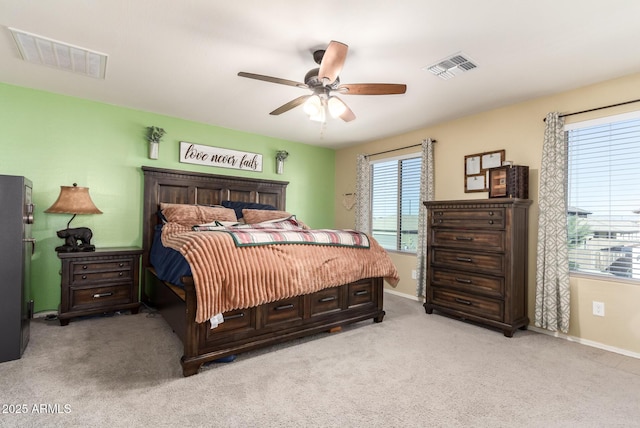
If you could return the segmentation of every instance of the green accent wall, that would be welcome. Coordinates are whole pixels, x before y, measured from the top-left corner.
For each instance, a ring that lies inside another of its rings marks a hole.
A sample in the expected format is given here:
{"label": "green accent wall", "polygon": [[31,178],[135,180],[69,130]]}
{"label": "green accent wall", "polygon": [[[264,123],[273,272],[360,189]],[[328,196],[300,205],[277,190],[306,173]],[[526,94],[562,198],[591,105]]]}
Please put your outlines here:
{"label": "green accent wall", "polygon": [[[61,186],[78,185],[90,188],[90,196],[103,214],[78,216],[71,223],[72,227],[86,226],[93,230],[93,242],[97,247],[140,246],[142,241],[141,229],[143,184],[142,165],[164,168],[288,181],[287,209],[313,228],[334,228],[334,203],[335,151],[330,149],[212,126],[157,114],[109,105],[0,83],[0,174],[25,176],[33,181],[33,199],[36,206],[33,234],[37,242],[32,262],[32,297],[35,302],[35,312],[56,310],[60,300],[60,263],[54,248],[64,242],[55,235],[57,230],[64,229],[71,215],[43,213],[57,198]],[[263,173],[179,163],[179,141],[263,154]],[[147,125],[164,128],[167,132],[160,144],[159,160],[148,160],[148,144],[145,138]],[[275,152],[283,149],[289,152],[282,175],[275,174]]]}

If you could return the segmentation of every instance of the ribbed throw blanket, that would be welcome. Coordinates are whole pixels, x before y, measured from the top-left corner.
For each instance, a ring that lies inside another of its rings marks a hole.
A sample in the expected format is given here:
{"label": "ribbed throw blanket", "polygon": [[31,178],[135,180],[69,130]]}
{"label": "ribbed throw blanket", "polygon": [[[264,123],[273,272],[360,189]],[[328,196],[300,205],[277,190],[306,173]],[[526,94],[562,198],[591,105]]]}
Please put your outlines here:
{"label": "ribbed throw blanket", "polygon": [[196,322],[205,322],[217,313],[251,307],[299,295],[308,294],[322,289],[350,283],[365,278],[382,277],[392,286],[397,285],[399,279],[397,270],[386,252],[374,239],[370,238],[370,248],[359,248],[298,244],[278,244],[237,248],[230,234],[218,231],[193,231],[187,227],[172,223],[168,223],[163,226],[162,245],[178,250],[190,264],[196,289],[197,303]]}

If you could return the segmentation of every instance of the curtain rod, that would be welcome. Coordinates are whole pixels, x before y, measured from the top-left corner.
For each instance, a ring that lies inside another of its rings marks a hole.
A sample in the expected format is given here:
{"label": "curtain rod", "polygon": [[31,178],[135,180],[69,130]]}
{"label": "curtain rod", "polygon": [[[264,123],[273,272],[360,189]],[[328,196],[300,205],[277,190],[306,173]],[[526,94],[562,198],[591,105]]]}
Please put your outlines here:
{"label": "curtain rod", "polygon": [[[419,144],[408,146],[392,149],[380,152],[370,154],[366,154],[365,157],[369,158],[367,157],[383,154],[406,149],[416,147],[420,147],[423,143]],[[438,142],[436,141],[438,140],[430,140],[434,143]]]}
{"label": "curtain rod", "polygon": [[[640,99],[635,99],[637,100],[632,100],[619,103],[590,109],[571,113],[563,114],[559,115],[559,117],[564,117],[581,114],[600,110],[605,109],[611,108],[624,105],[633,103],[640,102]],[[544,118],[543,121],[546,121],[546,118]]]}

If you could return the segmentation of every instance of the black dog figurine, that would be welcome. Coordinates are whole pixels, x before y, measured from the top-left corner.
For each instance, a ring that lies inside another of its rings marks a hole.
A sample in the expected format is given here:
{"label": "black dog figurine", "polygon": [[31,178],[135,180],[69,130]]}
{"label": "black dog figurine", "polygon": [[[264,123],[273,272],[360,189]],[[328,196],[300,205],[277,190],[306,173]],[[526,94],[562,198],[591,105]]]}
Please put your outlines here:
{"label": "black dog figurine", "polygon": [[70,228],[61,230],[56,233],[59,238],[65,239],[65,244],[54,249],[58,252],[70,252],[91,251],[95,251],[95,246],[90,243],[92,236],[92,231],[86,227],[81,227],[77,228]]}

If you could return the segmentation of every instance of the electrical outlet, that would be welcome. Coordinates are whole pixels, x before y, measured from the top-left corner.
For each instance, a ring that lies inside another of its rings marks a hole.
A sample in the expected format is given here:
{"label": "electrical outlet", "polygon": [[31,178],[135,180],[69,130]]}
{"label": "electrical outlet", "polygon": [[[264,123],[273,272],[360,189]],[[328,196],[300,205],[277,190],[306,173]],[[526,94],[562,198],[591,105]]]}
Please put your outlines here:
{"label": "electrical outlet", "polygon": [[602,302],[598,302],[594,301],[592,302],[593,306],[593,315],[605,317],[605,304]]}
{"label": "electrical outlet", "polygon": [[413,279],[417,279],[417,269],[416,271],[415,269],[411,271],[412,280]]}

